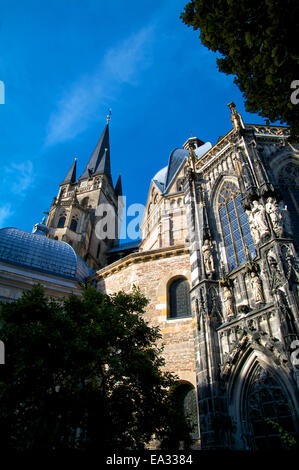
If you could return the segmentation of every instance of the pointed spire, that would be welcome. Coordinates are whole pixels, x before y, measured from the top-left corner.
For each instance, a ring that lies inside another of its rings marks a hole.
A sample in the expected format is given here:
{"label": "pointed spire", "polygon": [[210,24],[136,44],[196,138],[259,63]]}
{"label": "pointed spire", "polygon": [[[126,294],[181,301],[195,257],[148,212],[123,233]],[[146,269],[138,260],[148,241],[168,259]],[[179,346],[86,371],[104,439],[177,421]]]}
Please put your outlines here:
{"label": "pointed spire", "polygon": [[111,175],[110,160],[110,153],[109,148],[105,148],[104,153],[94,173],[94,175],[105,174],[107,177],[111,185],[113,186],[112,183]]}
{"label": "pointed spire", "polygon": [[230,102],[227,106],[228,106],[231,112],[231,121],[233,125],[234,129],[238,130],[239,131],[245,128],[243,120],[240,114],[237,112],[235,103],[234,102]]}
{"label": "pointed spire", "polygon": [[115,193],[116,196],[119,197],[117,196],[122,196],[122,188],[121,175],[120,173],[116,184],[114,189]]}
{"label": "pointed spire", "polygon": [[95,148],[85,169],[82,175],[79,179],[81,180],[92,176],[96,174],[105,174],[111,180],[110,167],[110,154],[109,131],[109,127],[107,123],[101,136]]}
{"label": "pointed spire", "polygon": [[75,183],[76,179],[76,169],[77,159],[76,157],[72,165],[64,179],[61,185],[71,183]]}

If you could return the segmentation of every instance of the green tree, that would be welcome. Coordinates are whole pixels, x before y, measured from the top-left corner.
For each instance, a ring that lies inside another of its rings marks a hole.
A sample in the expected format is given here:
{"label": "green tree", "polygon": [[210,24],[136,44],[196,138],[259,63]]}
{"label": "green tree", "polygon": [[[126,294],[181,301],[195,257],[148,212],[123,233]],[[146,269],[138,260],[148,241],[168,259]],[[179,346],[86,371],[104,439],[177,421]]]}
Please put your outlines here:
{"label": "green tree", "polygon": [[106,449],[141,449],[149,440],[154,432],[159,439],[171,433],[169,426],[173,418],[168,391],[175,383],[175,377],[163,370],[164,361],[161,356],[162,348],[156,345],[161,337],[156,327],[149,327],[142,317],[147,301],[136,288],[132,294],[121,292],[111,296],[104,295],[90,287],[85,288],[82,299],[75,296],[58,300],[46,297],[42,286],[36,285],[15,302],[2,304],[0,311],[0,336],[6,347],[6,364],[0,368],[0,442],[5,448],[25,450],[46,449]]}
{"label": "green tree", "polygon": [[[195,30],[199,29],[202,44],[211,50],[219,53],[223,56],[217,59],[218,68],[223,73],[235,75],[235,82],[243,94],[247,111],[256,113],[273,121],[279,121],[290,125],[291,137],[295,139],[299,137],[299,104],[292,104],[290,98],[295,89],[290,89],[292,81],[299,80],[299,59],[297,34],[299,29],[299,4],[297,0],[193,0],[187,3],[181,17],[183,22]],[[298,99],[299,93],[295,91]]]}

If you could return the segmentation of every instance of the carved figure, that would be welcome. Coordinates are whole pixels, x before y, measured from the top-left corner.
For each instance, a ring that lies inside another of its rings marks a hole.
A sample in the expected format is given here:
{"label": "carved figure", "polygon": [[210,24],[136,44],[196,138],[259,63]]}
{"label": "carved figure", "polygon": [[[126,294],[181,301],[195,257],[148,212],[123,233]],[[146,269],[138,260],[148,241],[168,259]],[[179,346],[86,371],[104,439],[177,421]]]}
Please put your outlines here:
{"label": "carved figure", "polygon": [[266,212],[269,214],[275,235],[279,237],[282,237],[283,233],[283,219],[281,210],[278,205],[274,198],[270,197],[267,200],[266,207]]}
{"label": "carved figure", "polygon": [[269,230],[266,219],[265,210],[264,206],[261,204],[259,204],[257,200],[254,200],[253,203],[252,214],[253,216],[256,229],[258,230],[261,238],[265,237],[264,236],[269,234]]}
{"label": "carved figure", "polygon": [[206,273],[211,275],[215,270],[214,265],[213,255],[212,248],[212,243],[209,241],[211,240],[206,239],[204,242],[202,249],[203,257]]}
{"label": "carved figure", "polygon": [[253,292],[254,299],[256,303],[264,303],[264,299],[262,285],[261,281],[258,275],[253,270],[250,275],[251,277],[251,285]]}
{"label": "carved figure", "polygon": [[259,232],[256,226],[252,212],[250,210],[246,210],[246,212],[250,229],[252,237],[254,244],[258,244],[260,241],[260,237]]}
{"label": "carved figure", "polygon": [[225,286],[222,288],[224,289],[223,294],[224,292],[224,299],[226,314],[226,319],[234,315],[233,304],[233,294],[229,287]]}
{"label": "carved figure", "polygon": [[284,229],[285,233],[291,235],[293,234],[290,217],[289,214],[287,207],[282,200],[281,202],[280,200],[279,207],[279,208],[281,212],[282,221]]}

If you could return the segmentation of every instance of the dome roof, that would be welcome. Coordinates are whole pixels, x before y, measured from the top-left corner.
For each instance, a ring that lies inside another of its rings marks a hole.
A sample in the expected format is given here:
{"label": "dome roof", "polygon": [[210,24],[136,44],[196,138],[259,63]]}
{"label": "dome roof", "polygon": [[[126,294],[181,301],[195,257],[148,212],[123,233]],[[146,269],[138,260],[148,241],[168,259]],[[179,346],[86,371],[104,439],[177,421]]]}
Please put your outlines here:
{"label": "dome roof", "polygon": [[154,176],[153,181],[162,193],[166,193],[175,176],[179,170],[185,160],[188,156],[189,152],[183,149],[176,149],[171,152],[169,159],[168,166],[162,169]]}
{"label": "dome roof", "polygon": [[[163,193],[167,193],[167,191],[171,185],[175,178],[175,177],[180,170],[184,161],[188,158],[189,150],[178,148],[172,151],[170,155],[168,165],[156,173],[152,180],[160,191]],[[195,151],[197,158],[199,158],[205,154],[211,147],[211,143],[208,142],[196,148]]]}
{"label": "dome roof", "polygon": [[15,228],[8,227],[0,229],[0,260],[9,264],[22,266],[26,268],[53,275],[78,281],[82,281],[89,276],[90,271],[83,259],[75,253],[74,249],[66,242],[54,240],[46,237],[44,233],[39,232],[33,233],[26,232]]}

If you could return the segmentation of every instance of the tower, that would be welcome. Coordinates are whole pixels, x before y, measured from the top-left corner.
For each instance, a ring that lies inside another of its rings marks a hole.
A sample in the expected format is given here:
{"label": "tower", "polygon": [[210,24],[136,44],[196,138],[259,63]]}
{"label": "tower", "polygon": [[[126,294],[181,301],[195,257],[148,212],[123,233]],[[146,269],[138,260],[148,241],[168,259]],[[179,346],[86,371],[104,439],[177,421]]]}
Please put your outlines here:
{"label": "tower", "polygon": [[48,215],[47,224],[49,228],[48,237],[68,242],[74,249],[86,262],[92,270],[106,265],[106,251],[118,245],[118,229],[120,225],[121,211],[118,207],[118,199],[121,195],[121,176],[114,187],[112,180],[110,164],[109,117],[107,123],[97,144],[81,176],[77,179],[76,174],[77,158],[73,163],[60,185],[57,197],[53,201]]}

